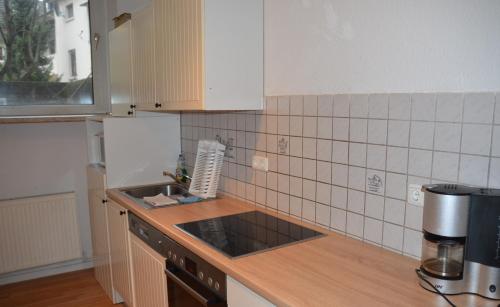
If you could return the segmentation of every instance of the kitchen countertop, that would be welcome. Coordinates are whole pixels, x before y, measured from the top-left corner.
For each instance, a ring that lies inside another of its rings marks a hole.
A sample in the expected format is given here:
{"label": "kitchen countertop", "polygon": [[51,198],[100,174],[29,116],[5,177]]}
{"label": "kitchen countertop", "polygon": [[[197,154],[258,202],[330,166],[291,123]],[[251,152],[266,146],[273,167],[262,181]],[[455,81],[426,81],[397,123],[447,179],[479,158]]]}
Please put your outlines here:
{"label": "kitchen countertop", "polygon": [[[106,191],[109,197],[134,213],[182,245],[186,247],[260,295],[279,306],[448,306],[443,298],[420,287],[414,270],[420,265],[418,261],[383,249],[324,229],[272,211],[265,210],[248,203],[228,197],[193,204],[150,210],[144,209],[125,196],[117,188]],[[235,259],[231,259],[173,226],[176,224],[238,213],[258,210],[327,234],[320,238]],[[447,296],[458,306],[498,306],[499,302],[483,299],[474,295]]]}

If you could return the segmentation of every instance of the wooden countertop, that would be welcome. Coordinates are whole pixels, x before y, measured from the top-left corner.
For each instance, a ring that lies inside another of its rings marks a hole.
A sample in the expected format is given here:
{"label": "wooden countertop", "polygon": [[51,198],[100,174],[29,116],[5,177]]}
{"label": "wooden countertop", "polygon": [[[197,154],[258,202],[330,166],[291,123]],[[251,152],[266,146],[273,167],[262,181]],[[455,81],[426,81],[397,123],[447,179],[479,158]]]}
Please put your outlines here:
{"label": "wooden countertop", "polygon": [[[232,198],[226,197],[220,199],[187,205],[151,210],[144,209],[120,193],[118,189],[107,190],[108,196],[136,214],[176,241],[197,254],[260,295],[279,306],[448,306],[443,298],[420,287],[414,269],[419,266],[418,261],[383,249],[315,226],[284,215],[278,214]],[[258,210],[328,234],[324,237],[236,259],[230,259],[214,249],[174,227],[175,224],[249,211]],[[497,307],[499,303],[472,295],[448,296],[458,306],[486,306]]]}

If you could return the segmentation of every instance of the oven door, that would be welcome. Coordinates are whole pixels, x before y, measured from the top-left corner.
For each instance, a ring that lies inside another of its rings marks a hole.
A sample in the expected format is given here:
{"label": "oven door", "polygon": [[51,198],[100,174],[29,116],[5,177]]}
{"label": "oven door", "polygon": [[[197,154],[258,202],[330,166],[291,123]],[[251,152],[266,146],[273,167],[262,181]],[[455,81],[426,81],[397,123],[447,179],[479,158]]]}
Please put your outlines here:
{"label": "oven door", "polygon": [[169,307],[180,307],[203,306],[222,306],[227,307],[227,302],[218,297],[210,290],[189,274],[172,265],[167,262],[166,274],[167,278],[168,298]]}

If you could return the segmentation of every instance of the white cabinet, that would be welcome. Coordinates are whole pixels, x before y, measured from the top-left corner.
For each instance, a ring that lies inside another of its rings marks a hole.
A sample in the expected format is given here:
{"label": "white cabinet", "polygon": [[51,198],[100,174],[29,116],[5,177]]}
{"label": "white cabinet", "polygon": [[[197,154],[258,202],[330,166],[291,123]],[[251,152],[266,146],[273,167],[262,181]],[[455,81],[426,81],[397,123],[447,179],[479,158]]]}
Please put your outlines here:
{"label": "white cabinet", "polygon": [[107,207],[107,213],[109,230],[112,278],[113,286],[114,290],[119,294],[127,306],[133,306],[133,293],[130,267],[129,238],[127,212],[125,209],[112,200],[108,200]]}
{"label": "white cabinet", "polygon": [[131,233],[130,234],[133,282],[135,297],[135,307],[168,307],[167,288],[167,282],[165,273],[165,258],[160,255],[148,246],[140,239]]}
{"label": "white cabinet", "polygon": [[229,307],[270,307],[275,305],[246,287],[234,279],[227,275],[227,302]]}

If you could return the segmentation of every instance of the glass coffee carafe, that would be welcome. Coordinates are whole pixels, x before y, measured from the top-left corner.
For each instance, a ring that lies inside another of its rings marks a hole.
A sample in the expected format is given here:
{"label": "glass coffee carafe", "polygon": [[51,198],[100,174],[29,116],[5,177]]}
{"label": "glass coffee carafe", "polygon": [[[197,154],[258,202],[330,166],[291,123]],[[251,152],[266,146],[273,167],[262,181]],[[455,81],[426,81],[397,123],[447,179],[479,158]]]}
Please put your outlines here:
{"label": "glass coffee carafe", "polygon": [[421,268],[426,273],[429,275],[445,279],[461,279],[463,274],[464,254],[465,237],[453,238],[439,236],[426,232],[424,234],[424,241],[422,253]]}

